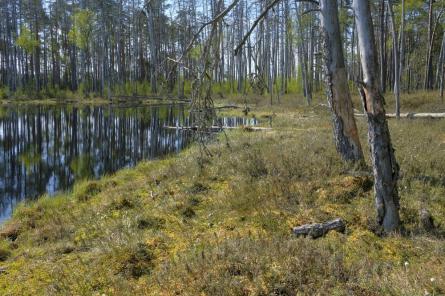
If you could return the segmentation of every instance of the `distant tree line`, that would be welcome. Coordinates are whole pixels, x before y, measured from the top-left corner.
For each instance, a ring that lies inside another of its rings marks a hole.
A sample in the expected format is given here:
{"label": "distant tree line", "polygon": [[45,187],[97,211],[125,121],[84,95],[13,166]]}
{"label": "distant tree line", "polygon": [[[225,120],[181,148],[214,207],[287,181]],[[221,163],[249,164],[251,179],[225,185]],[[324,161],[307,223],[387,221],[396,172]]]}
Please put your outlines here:
{"label": "distant tree line", "polygon": [[[217,12],[218,1],[178,0],[171,1],[157,0],[9,0],[0,2],[0,86],[12,93],[18,90],[49,93],[56,90],[72,90],[84,95],[92,93],[99,95],[150,93],[173,93],[181,96],[189,90],[194,68],[198,63],[206,35],[210,34],[210,29],[206,28],[181,63],[175,62],[186,48],[201,24],[213,18]],[[219,51],[215,57],[220,60],[210,75],[221,93],[242,93],[253,90],[278,96],[290,92],[302,92],[310,103],[313,92],[321,90],[323,78],[323,37],[320,31],[321,18],[315,1],[280,0],[261,20],[238,54],[234,56],[234,50],[259,15],[273,0],[260,1],[240,0],[224,20],[219,20],[216,40]],[[444,45],[445,41],[444,24],[445,0],[372,0],[371,6],[379,63],[379,86],[383,92],[393,88],[396,92],[420,89],[443,89]],[[338,4],[341,35],[348,79],[352,81],[361,80],[362,72],[359,62],[359,49],[356,24],[350,0],[340,0]]]}

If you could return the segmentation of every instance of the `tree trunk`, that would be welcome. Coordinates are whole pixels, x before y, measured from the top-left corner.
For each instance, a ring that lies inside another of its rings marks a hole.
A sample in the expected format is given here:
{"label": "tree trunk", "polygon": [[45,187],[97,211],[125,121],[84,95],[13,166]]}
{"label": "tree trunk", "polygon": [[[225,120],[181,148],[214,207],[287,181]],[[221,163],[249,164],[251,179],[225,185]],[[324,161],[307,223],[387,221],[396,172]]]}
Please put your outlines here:
{"label": "tree trunk", "polygon": [[385,47],[385,37],[386,39],[385,32],[385,0],[381,0],[380,9],[380,88],[383,93],[385,93],[386,89],[386,69],[385,52],[386,48]]}
{"label": "tree trunk", "polygon": [[40,49],[39,28],[38,17],[36,14],[35,19],[35,29],[34,27],[35,33],[35,41],[37,45],[35,46],[34,51],[34,60],[33,58],[34,64],[35,78],[35,82],[36,92],[40,92]]}
{"label": "tree trunk", "polygon": [[438,72],[439,70],[439,74],[440,86],[439,84],[440,90],[441,101],[443,104],[444,92],[444,71],[445,53],[445,31],[443,34],[441,54],[439,67]]}
{"label": "tree trunk", "polygon": [[322,27],[324,32],[325,51],[326,61],[326,84],[329,103],[332,111],[334,135],[337,150],[345,161],[356,161],[363,160],[363,154],[359,138],[356,124],[353,112],[353,108],[349,89],[340,34],[340,29],[338,15],[337,0],[321,0],[320,3]]}
{"label": "tree trunk", "polygon": [[403,77],[403,73],[405,54],[405,35],[404,37],[405,31],[405,0],[401,0],[401,15],[400,36],[400,41],[399,45],[400,51],[399,60],[400,64],[399,69],[399,73],[400,79],[399,77],[400,89],[401,87],[403,89],[402,85]]}
{"label": "tree trunk", "polygon": [[371,156],[374,176],[375,180],[374,185],[376,207],[377,209],[377,221],[386,233],[394,231],[400,227],[399,208],[399,197],[397,187],[397,183],[399,172],[399,167],[396,161],[393,148],[391,142],[388,125],[385,114],[384,103],[384,99],[379,89],[377,60],[375,47],[373,26],[369,0],[353,0],[353,7],[355,14],[361,58],[361,63],[364,77],[364,81],[360,90],[368,123],[368,137],[371,150]]}
{"label": "tree trunk", "polygon": [[442,40],[439,55],[437,63],[437,66],[435,78],[435,87],[440,87],[440,75],[441,73],[440,68],[441,68],[443,64],[442,63],[444,53],[443,50],[444,50],[443,43],[443,38]]}
{"label": "tree trunk", "polygon": [[431,89],[432,87],[432,74],[433,76],[432,61],[431,56],[432,52],[433,30],[433,6],[434,0],[429,0],[429,4],[428,25],[428,39],[427,50],[425,74],[424,87],[424,89]]}
{"label": "tree trunk", "polygon": [[310,106],[312,101],[312,95],[311,90],[309,85],[308,70],[308,58],[304,36],[303,24],[300,15],[304,12],[300,5],[297,4],[297,1],[295,1],[297,9],[298,34],[299,34],[301,44],[299,44],[299,50],[298,48],[299,56],[299,63],[301,68],[301,72],[304,92],[304,95],[307,100],[308,105]]}
{"label": "tree trunk", "polygon": [[151,67],[151,90],[153,93],[157,93],[157,75],[158,67],[157,69],[158,64],[157,55],[157,48],[156,44],[157,42],[155,38],[153,9],[150,0],[147,5],[147,9],[143,8],[147,18],[147,26],[149,39],[150,43]]}
{"label": "tree trunk", "polygon": [[393,6],[392,0],[388,0],[388,9],[391,22],[391,28],[393,40],[393,52],[394,76],[393,74],[394,80],[394,86],[393,90],[396,104],[395,108],[395,112],[398,119],[400,115],[400,80],[399,65],[400,67],[399,60],[400,56],[399,55],[398,40],[394,15]]}

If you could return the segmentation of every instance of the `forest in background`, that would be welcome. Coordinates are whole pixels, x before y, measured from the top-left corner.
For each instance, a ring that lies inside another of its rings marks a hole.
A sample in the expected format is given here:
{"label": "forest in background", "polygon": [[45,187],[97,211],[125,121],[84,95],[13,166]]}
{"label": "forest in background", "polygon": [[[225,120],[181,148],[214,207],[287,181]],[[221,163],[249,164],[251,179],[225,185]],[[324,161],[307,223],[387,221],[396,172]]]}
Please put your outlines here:
{"label": "forest in background", "polygon": [[[72,92],[79,97],[159,94],[183,97],[190,95],[195,69],[199,66],[206,40],[213,30],[208,25],[196,36],[202,25],[221,13],[230,4],[217,1],[177,0],[168,1],[114,0],[91,1],[87,0],[7,0],[0,3],[0,95],[4,98],[33,96],[42,97],[63,97]],[[259,1],[239,0],[224,18],[218,20],[212,42],[211,59],[215,61],[210,73],[214,92],[221,95],[253,93],[270,93],[273,102],[286,93],[301,94],[310,102],[313,94],[323,89],[323,37],[320,31],[321,19],[316,1]],[[381,91],[392,90],[399,75],[401,91],[443,89],[444,35],[444,24],[445,1],[417,0],[385,1],[371,1],[379,64]],[[356,26],[350,1],[342,0],[338,2],[341,37],[349,82],[362,81]],[[273,4],[246,40],[246,35],[259,15]],[[235,49],[243,40],[245,44],[235,55]]]}

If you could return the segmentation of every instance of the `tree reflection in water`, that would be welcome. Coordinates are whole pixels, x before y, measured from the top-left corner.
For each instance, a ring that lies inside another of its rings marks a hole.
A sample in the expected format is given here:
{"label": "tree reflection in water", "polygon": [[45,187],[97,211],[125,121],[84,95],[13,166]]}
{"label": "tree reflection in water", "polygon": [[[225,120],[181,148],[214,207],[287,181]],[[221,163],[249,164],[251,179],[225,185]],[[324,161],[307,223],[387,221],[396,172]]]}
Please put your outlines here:
{"label": "tree reflection in water", "polygon": [[[162,128],[166,126],[190,126],[190,118],[185,105],[169,105],[136,107],[110,106],[78,107],[64,105],[60,106],[10,106],[2,109],[0,120],[0,223],[9,218],[15,206],[22,200],[35,198],[45,193],[51,194],[71,187],[75,180],[86,178],[98,178],[107,173],[111,173],[121,168],[134,166],[141,159],[152,159],[170,153],[179,151],[192,141],[192,135],[186,131]],[[232,126],[252,124],[251,120],[239,118],[221,118],[221,123],[226,126]]]}

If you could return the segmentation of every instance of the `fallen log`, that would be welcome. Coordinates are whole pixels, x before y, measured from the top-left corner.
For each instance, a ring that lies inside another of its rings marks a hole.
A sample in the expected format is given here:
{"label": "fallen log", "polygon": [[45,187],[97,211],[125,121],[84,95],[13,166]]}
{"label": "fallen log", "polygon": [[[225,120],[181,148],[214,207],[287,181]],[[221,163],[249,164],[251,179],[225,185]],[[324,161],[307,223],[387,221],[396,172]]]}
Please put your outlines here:
{"label": "fallen log", "polygon": [[346,227],[346,226],[343,220],[339,218],[323,223],[306,224],[301,226],[295,227],[291,231],[297,236],[305,236],[303,237],[309,236],[314,239],[321,237],[325,235],[330,231],[334,230],[340,232],[344,232]]}
{"label": "fallen log", "polygon": [[[212,131],[217,132],[223,130],[240,129],[248,131],[263,131],[272,130],[272,128],[263,127],[245,126],[239,126],[235,127],[223,126],[224,127],[216,126],[211,126],[206,129]],[[165,126],[163,127],[167,129],[184,130],[191,130],[195,131],[199,129],[199,127],[197,126]]]}
{"label": "fallen log", "polygon": [[[432,118],[430,119],[437,118],[445,118],[445,113],[415,113],[412,112],[408,113],[402,113],[400,114],[400,118],[416,119],[417,118]],[[397,118],[397,117],[395,113],[387,113],[386,116],[388,118]],[[355,116],[362,117],[363,117],[366,115],[362,113],[355,113]]]}
{"label": "fallen log", "polygon": [[213,108],[215,109],[238,109],[242,108],[242,107],[235,105],[225,105],[223,106],[219,106]]}
{"label": "fallen log", "polygon": [[[403,113],[399,115],[402,118],[410,118],[408,119],[415,118],[445,118],[445,113]],[[387,118],[395,118],[397,117],[396,114],[392,113],[386,114]]]}
{"label": "fallen log", "polygon": [[186,98],[187,97],[182,97],[162,96],[149,96],[137,95],[133,96],[119,95],[114,95],[116,96],[111,96],[112,99],[116,99],[121,101],[136,100],[152,100],[171,101],[191,102],[191,100]]}

